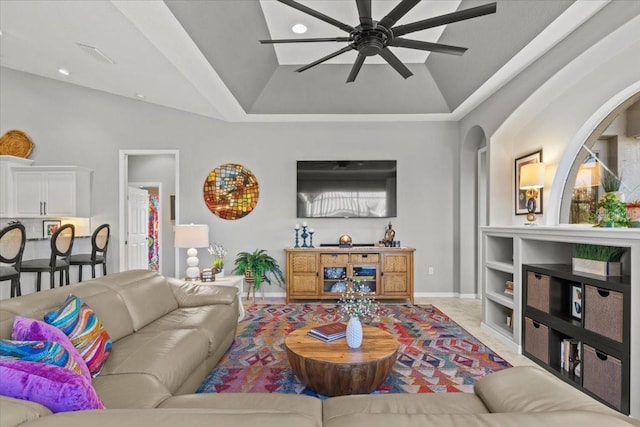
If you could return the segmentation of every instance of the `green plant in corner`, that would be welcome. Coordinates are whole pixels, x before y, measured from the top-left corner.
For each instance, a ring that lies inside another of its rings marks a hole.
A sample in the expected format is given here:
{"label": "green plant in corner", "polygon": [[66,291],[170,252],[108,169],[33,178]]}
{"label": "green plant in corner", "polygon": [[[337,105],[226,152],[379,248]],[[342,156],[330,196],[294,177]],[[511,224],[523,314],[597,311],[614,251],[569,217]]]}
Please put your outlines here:
{"label": "green plant in corner", "polygon": [[624,254],[626,249],[627,248],[619,247],[607,246],[588,244],[576,244],[574,250],[574,256],[578,258],[594,260],[606,262],[619,262]]}
{"label": "green plant in corner", "polygon": [[235,262],[234,274],[244,275],[247,282],[253,285],[254,290],[259,289],[263,281],[270,285],[274,278],[280,286],[284,284],[284,275],[277,261],[272,257],[263,249],[257,249],[252,252],[242,252],[238,253]]}

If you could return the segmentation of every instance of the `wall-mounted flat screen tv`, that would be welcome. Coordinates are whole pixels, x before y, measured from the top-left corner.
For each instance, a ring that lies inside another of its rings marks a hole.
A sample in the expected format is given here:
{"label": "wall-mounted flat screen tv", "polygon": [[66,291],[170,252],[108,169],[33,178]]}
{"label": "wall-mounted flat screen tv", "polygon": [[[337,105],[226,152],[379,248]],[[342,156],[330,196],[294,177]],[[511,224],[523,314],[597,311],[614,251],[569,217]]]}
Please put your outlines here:
{"label": "wall-mounted flat screen tv", "polygon": [[330,160],[326,161],[297,161],[297,217],[302,218],[377,218],[396,217],[397,193],[397,160]]}

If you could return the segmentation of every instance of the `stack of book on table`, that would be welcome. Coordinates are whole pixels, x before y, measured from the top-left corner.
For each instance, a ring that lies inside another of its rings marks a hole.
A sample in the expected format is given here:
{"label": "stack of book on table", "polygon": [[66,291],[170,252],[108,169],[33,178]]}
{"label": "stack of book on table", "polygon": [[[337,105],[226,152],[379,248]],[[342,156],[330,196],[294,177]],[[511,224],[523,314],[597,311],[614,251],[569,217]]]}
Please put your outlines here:
{"label": "stack of book on table", "polygon": [[321,340],[325,342],[330,342],[342,338],[346,336],[346,324],[339,322],[317,326],[309,330],[308,335]]}

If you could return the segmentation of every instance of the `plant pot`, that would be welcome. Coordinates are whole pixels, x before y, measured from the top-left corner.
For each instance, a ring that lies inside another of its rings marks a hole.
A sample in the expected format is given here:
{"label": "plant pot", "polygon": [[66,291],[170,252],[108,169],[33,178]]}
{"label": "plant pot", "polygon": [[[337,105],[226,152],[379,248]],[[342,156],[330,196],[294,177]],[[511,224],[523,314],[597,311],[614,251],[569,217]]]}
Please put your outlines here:
{"label": "plant pot", "polygon": [[216,279],[223,278],[225,273],[224,272],[224,268],[220,268],[218,272],[218,273],[215,274]]}
{"label": "plant pot", "polygon": [[622,262],[610,262],[593,260],[581,258],[572,258],[573,272],[580,272],[604,276],[622,276]]}

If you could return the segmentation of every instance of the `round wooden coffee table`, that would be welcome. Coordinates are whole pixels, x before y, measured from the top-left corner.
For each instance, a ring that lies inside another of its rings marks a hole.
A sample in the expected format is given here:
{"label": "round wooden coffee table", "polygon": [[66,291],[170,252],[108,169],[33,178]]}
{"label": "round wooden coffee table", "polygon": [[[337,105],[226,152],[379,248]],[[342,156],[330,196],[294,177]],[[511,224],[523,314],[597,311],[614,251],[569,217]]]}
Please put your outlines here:
{"label": "round wooden coffee table", "polygon": [[285,344],[289,361],[292,369],[302,384],[321,395],[333,396],[370,393],[379,387],[389,375],[396,360],[399,347],[397,340],[389,333],[378,328],[363,325],[363,339],[362,346],[356,350],[348,347],[345,338],[327,343],[306,334],[314,325],[295,330],[286,337]]}

